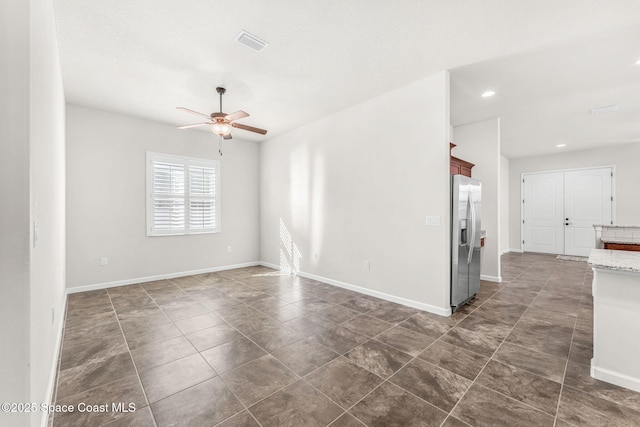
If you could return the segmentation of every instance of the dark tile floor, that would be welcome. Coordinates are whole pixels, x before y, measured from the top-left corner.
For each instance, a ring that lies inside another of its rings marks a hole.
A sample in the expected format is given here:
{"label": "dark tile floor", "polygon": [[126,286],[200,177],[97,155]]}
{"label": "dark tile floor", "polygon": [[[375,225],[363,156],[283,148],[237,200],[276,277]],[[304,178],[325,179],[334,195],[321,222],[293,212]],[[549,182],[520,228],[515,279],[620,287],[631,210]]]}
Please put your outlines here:
{"label": "dark tile floor", "polygon": [[54,426],[215,426],[498,426],[640,425],[640,394],[592,379],[589,375],[592,341],[591,271],[584,262],[558,261],[552,255],[508,254],[502,258],[504,284],[484,282],[476,299],[451,317],[445,318],[300,277],[284,276],[261,266],[70,295],[56,393],[56,404],[135,403],[135,413],[108,411],[57,413],[53,419]]}

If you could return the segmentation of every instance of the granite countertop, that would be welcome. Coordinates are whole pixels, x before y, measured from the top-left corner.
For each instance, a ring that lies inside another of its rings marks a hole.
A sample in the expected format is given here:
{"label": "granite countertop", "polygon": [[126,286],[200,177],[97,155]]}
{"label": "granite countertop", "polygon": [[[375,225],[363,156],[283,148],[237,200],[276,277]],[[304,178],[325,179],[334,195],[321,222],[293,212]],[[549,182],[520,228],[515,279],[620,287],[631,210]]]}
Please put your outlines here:
{"label": "granite countertop", "polygon": [[640,273],[640,252],[598,249],[593,249],[588,259],[588,263],[590,267],[605,270],[619,271],[636,273]]}

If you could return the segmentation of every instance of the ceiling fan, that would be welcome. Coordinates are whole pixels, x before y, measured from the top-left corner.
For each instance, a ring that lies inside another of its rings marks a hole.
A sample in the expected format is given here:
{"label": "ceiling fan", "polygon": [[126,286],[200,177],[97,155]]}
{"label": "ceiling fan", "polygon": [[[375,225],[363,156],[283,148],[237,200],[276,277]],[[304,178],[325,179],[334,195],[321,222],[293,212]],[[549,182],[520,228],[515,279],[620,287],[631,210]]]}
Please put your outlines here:
{"label": "ceiling fan", "polygon": [[222,113],[222,97],[225,93],[226,89],[222,87],[217,87],[216,90],[220,97],[220,111],[209,115],[186,108],[182,107],[176,107],[177,109],[206,118],[206,122],[199,123],[180,126],[176,127],[179,129],[186,129],[208,125],[213,133],[220,136],[221,139],[232,139],[231,132],[232,128],[236,128],[265,135],[267,130],[241,124],[235,122],[250,115],[244,111],[240,110],[230,114]]}

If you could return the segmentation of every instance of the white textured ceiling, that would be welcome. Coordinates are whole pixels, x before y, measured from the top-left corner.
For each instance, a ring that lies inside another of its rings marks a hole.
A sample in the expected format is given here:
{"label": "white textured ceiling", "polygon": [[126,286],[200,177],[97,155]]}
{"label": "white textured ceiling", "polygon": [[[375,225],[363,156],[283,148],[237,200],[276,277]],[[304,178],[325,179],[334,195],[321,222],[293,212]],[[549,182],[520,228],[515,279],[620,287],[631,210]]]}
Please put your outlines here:
{"label": "white textured ceiling", "polygon": [[[463,124],[494,117],[501,117],[501,153],[510,158],[609,146],[640,141],[640,65],[634,64],[640,57],[640,25],[596,32],[589,36],[564,41],[542,49],[535,49],[455,69],[451,73],[451,120],[453,125]],[[590,109],[618,104],[618,111],[591,116]],[[496,96],[482,99],[481,93],[489,89],[496,91]],[[558,148],[559,143],[567,146]]]}
{"label": "white textured ceiling", "polygon": [[[191,116],[175,110],[177,105],[208,113],[219,109],[215,86],[225,86],[224,112],[243,109],[252,115],[240,122],[270,130],[266,137],[235,129],[233,137],[260,141],[445,69],[452,69],[452,121],[454,125],[498,115],[502,116],[504,153],[511,158],[531,154],[531,140],[522,137],[537,134],[536,144],[550,139],[548,129],[571,140],[573,122],[560,129],[530,117],[565,116],[581,102],[581,112],[603,101],[593,93],[604,90],[630,94],[629,104],[637,101],[639,72],[608,84],[602,79],[613,52],[619,64],[627,53],[626,65],[639,58],[640,0],[477,0],[384,0],[315,1],[301,0],[178,0],[54,0],[66,97],[69,102],[134,115],[177,125],[195,122]],[[271,44],[259,54],[233,41],[242,28],[262,38]],[[623,126],[628,132],[613,135],[618,142],[637,138],[637,108],[633,122]],[[487,103],[478,103],[476,90],[490,85],[500,92]],[[599,44],[597,56],[589,57],[593,39],[604,33],[614,45]],[[600,143],[611,135],[603,128],[590,144]],[[575,48],[581,51],[579,68],[569,58]],[[389,112],[401,122],[401,112]],[[584,143],[582,135],[575,144]]]}

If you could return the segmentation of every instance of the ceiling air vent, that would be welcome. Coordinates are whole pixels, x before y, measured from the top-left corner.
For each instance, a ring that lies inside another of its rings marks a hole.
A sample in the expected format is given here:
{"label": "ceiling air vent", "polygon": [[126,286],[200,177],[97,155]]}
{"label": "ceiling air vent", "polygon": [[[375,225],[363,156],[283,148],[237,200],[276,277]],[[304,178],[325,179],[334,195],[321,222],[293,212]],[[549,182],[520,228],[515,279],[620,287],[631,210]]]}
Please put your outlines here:
{"label": "ceiling air vent", "polygon": [[242,30],[236,38],[237,42],[246,46],[256,51],[261,51],[268,46],[268,43],[262,40],[256,36],[244,30]]}

